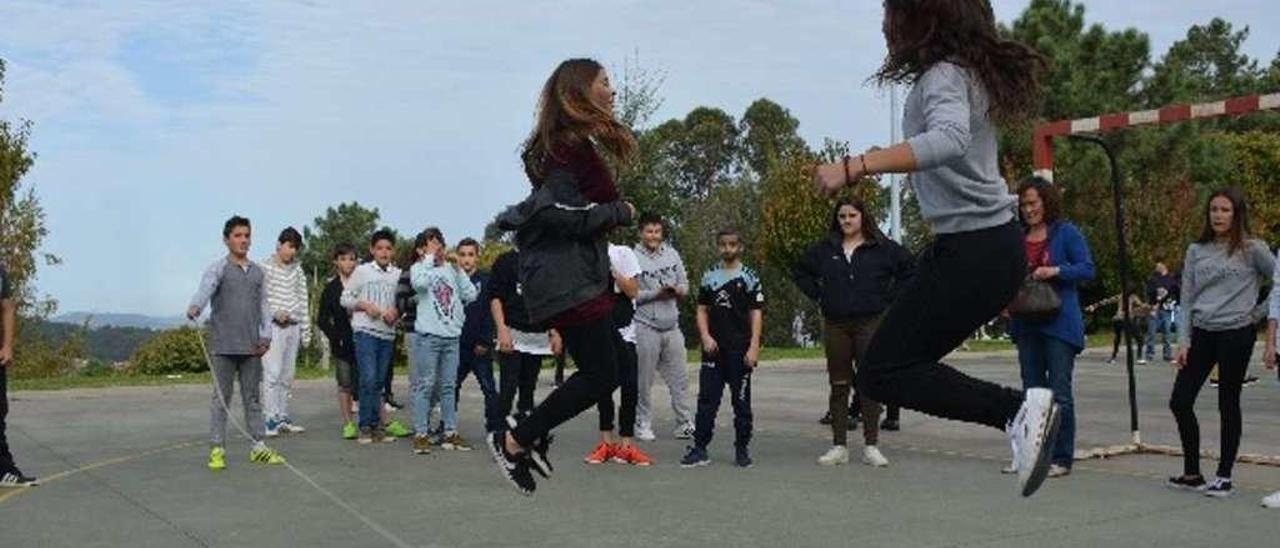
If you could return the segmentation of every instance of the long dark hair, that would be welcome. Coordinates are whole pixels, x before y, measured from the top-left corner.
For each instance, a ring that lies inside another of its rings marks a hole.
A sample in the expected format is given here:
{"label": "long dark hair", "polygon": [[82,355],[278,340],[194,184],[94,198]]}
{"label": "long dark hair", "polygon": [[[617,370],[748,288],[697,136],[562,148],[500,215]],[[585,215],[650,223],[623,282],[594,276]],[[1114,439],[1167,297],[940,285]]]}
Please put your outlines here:
{"label": "long dark hair", "polygon": [[889,52],[882,66],[873,78],[880,83],[913,83],[936,63],[946,61],[971,70],[980,82],[988,98],[988,116],[1000,123],[1019,124],[1038,110],[1042,89],[1040,77],[1048,68],[1048,59],[1026,45],[1000,37],[989,0],[884,0],[885,10],[884,30]]}
{"label": "long dark hair", "polygon": [[592,59],[578,58],[562,62],[546,81],[540,94],[535,125],[523,146],[521,157],[526,173],[535,186],[540,185],[547,161],[555,156],[557,148],[567,146],[579,146],[593,142],[620,162],[629,162],[636,154],[637,144],[630,130],[611,114],[591,101],[589,95],[592,84],[604,67]]}
{"label": "long dark hair", "polygon": [[861,231],[864,239],[868,241],[881,242],[886,238],[878,225],[877,219],[871,214],[863,200],[847,197],[843,197],[836,202],[831,214],[828,232],[828,236],[835,244],[843,241],[843,233],[840,226],[839,213],[843,207],[850,206],[859,212],[861,217]]}
{"label": "long dark hair", "polygon": [[1204,225],[1197,243],[1206,244],[1216,241],[1216,234],[1214,233],[1210,216],[1211,205],[1214,199],[1220,197],[1228,199],[1232,205],[1232,221],[1229,233],[1229,255],[1243,249],[1245,240],[1252,236],[1248,218],[1248,204],[1242,192],[1236,188],[1229,187],[1219,189],[1212,193],[1206,201],[1204,208]]}

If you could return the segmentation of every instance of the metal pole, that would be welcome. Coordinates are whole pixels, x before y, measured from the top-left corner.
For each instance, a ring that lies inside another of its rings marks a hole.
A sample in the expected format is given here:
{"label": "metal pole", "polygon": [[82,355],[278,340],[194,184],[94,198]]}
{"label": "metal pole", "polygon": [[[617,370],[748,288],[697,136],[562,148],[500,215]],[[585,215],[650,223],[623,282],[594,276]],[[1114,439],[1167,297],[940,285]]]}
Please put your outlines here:
{"label": "metal pole", "polygon": [[1134,443],[1141,444],[1136,397],[1136,381],[1134,363],[1134,351],[1133,342],[1129,336],[1131,321],[1130,299],[1131,289],[1129,278],[1129,267],[1128,246],[1125,232],[1121,176],[1116,157],[1111,147],[1101,138],[1091,135],[1069,135],[1069,139],[1094,143],[1102,148],[1108,159],[1111,172],[1114,215],[1116,227],[1119,265],[1119,274],[1122,292],[1121,297],[1122,316],[1125,327],[1122,332],[1126,342],[1126,356],[1131,427]]}
{"label": "metal pole", "polygon": [[[901,176],[895,173],[889,175],[889,179],[891,195],[890,210],[890,237],[899,243],[903,242],[903,234],[901,218]],[[890,128],[891,132],[890,143],[895,146],[899,141],[899,126],[900,120],[898,104],[898,91],[896,85],[890,85],[890,100],[891,104],[890,115]]]}

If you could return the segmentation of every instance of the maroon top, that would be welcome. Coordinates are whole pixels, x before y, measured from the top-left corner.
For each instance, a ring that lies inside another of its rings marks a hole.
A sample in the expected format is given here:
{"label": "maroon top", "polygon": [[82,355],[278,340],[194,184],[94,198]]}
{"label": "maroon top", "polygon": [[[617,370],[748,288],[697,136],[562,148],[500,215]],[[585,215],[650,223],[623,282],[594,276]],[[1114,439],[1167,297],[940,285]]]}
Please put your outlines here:
{"label": "maroon top", "polygon": [[1049,238],[1037,242],[1033,242],[1029,240],[1025,240],[1025,247],[1028,265],[1028,271],[1033,271],[1040,267],[1047,266],[1051,266],[1048,251]]}
{"label": "maroon top", "polygon": [[[594,203],[611,203],[621,198],[612,175],[607,165],[591,144],[585,143],[579,146],[560,146],[555,148],[554,153],[548,160],[543,172],[546,173],[554,169],[564,169],[574,174],[579,182],[579,190],[588,201]],[[611,313],[615,301],[607,284],[600,295],[582,303],[558,315],[550,320],[550,325],[557,328],[577,326],[592,323],[606,317]]]}

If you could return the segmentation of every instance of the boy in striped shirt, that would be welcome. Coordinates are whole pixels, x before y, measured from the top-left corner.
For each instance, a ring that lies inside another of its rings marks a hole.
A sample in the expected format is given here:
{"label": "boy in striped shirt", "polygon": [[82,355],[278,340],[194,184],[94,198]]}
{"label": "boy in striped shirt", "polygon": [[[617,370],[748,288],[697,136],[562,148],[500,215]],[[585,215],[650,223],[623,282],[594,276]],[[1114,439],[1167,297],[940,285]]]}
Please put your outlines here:
{"label": "boy in striped shirt", "polygon": [[280,432],[300,433],[306,430],[293,421],[288,412],[288,403],[296,371],[296,363],[300,346],[309,343],[310,334],[307,281],[296,254],[302,249],[302,235],[292,227],[287,227],[280,233],[275,253],[261,263],[265,275],[264,286],[271,315],[272,334],[270,347],[262,359],[264,368],[263,403],[267,437],[276,437]]}

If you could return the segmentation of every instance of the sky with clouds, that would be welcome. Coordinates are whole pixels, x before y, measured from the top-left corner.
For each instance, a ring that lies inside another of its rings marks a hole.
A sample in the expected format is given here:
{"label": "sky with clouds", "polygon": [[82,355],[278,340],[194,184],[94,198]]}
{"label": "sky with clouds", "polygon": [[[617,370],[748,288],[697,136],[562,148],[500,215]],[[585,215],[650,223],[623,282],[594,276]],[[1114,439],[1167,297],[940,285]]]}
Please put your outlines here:
{"label": "sky with clouds", "polygon": [[[869,0],[643,0],[296,1],[135,1],[101,2],[7,0],[0,4],[0,55],[8,64],[0,117],[34,121],[31,148],[40,156],[26,182],[34,185],[49,217],[45,250],[62,256],[64,265],[42,269],[37,289],[60,300],[62,311],[180,314],[202,268],[221,254],[220,223],[233,213],[250,216],[258,229],[253,258],[268,256],[279,228],[306,225],[327,206],[354,200],[380,209],[384,222],[411,233],[429,224],[441,226],[451,241],[478,233],[498,209],[519,199],[527,187],[517,161],[517,149],[531,123],[536,93],[554,65],[568,56],[590,56],[617,70],[636,54],[640,65],[666,74],[658,120],[681,116],[697,105],[717,106],[737,116],[756,98],[767,97],[790,109],[810,143],[830,136],[863,148],[889,139],[889,95],[864,83],[883,56],[880,3]],[[1280,13],[1270,0],[1129,0],[1122,2],[1087,0],[1088,19],[1113,29],[1134,26],[1150,34],[1157,55],[1191,26],[1218,16],[1253,30],[1245,51],[1268,61],[1280,50]],[[1025,8],[1026,0],[994,0],[997,16],[1007,22]]]}

